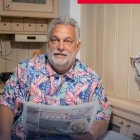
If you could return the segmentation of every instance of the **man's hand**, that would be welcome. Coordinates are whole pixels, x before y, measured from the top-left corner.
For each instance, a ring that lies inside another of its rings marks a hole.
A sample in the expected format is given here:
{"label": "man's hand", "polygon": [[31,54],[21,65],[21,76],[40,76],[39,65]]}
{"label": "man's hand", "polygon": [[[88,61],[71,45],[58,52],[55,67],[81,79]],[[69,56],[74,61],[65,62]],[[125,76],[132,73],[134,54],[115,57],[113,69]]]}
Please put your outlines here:
{"label": "man's hand", "polygon": [[73,135],[72,138],[73,136],[73,140],[98,140],[104,135],[107,130],[108,126],[108,122],[107,122],[103,120],[98,120],[94,122],[91,130],[89,130],[91,131],[83,134],[81,134]]}

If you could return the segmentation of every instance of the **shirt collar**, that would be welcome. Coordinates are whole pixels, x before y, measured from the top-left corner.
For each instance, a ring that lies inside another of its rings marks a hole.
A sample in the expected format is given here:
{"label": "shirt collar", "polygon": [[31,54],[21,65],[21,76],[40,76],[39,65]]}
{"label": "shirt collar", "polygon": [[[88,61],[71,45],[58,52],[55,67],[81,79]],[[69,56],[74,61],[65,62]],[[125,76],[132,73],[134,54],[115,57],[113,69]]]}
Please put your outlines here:
{"label": "shirt collar", "polygon": [[[64,74],[65,76],[73,80],[75,80],[75,66],[78,62],[77,58],[76,60],[75,58],[75,62],[67,73]],[[47,69],[49,69],[49,73],[50,71],[49,76],[50,77],[54,76],[59,77],[59,74],[55,72],[51,66],[48,61],[47,56],[46,57]]]}

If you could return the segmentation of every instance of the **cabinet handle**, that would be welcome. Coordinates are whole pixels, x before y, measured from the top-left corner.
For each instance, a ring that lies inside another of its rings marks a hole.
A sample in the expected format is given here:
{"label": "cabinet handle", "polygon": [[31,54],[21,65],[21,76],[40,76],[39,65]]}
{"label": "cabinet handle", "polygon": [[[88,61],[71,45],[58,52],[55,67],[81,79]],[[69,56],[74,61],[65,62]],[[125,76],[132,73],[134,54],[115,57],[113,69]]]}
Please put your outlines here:
{"label": "cabinet handle", "polygon": [[130,128],[130,124],[129,124],[127,125],[126,126],[127,130],[126,131],[128,132]]}
{"label": "cabinet handle", "polygon": [[10,8],[10,4],[6,4],[6,9],[9,9]]}
{"label": "cabinet handle", "polygon": [[120,122],[119,123],[119,124],[123,125],[123,121],[122,121]]}
{"label": "cabinet handle", "polygon": [[125,126],[128,128],[130,128],[130,124],[129,124]]}

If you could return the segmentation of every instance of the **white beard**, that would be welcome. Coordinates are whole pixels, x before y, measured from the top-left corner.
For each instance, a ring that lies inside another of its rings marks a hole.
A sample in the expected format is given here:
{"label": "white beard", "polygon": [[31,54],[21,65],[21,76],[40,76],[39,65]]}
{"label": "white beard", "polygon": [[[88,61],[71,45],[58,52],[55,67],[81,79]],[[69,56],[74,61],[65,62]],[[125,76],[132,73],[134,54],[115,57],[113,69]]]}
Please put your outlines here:
{"label": "white beard", "polygon": [[62,52],[64,53],[62,54],[66,54],[66,55],[64,59],[59,59],[54,56],[54,53],[58,53],[56,52],[61,53],[57,51],[56,50],[52,52],[49,51],[49,48],[48,51],[46,52],[48,52],[47,56],[49,61],[54,67],[59,66],[65,66],[66,67],[72,65],[75,60],[76,54],[75,52],[70,54]]}

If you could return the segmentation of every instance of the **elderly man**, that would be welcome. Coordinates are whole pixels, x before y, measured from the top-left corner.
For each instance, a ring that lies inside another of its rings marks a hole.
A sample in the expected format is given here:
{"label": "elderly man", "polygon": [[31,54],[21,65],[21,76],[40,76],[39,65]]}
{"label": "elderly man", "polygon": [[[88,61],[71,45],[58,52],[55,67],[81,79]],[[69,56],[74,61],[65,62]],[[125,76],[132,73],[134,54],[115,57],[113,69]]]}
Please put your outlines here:
{"label": "elderly man", "polygon": [[[83,140],[81,139],[93,140],[97,139],[105,133],[108,127],[109,122],[111,113],[111,106],[107,98],[104,93],[104,89],[102,83],[102,81],[98,75],[87,66],[76,59],[76,55],[80,48],[80,29],[78,23],[74,19],[67,17],[60,17],[53,20],[50,24],[48,28],[48,39],[47,50],[46,54],[43,54],[27,60],[27,59],[20,62],[14,73],[6,83],[3,96],[0,102],[0,140],[22,140],[26,137],[24,133],[23,122],[22,107],[22,103],[25,101],[41,104],[59,106],[66,106],[82,104],[87,102],[91,102],[98,101],[99,107],[96,116],[96,120],[94,121],[90,132],[82,135],[70,136],[52,137],[45,138],[45,140],[54,139],[59,139],[63,140],[72,139]],[[33,140],[34,139],[42,139],[34,136]]]}

